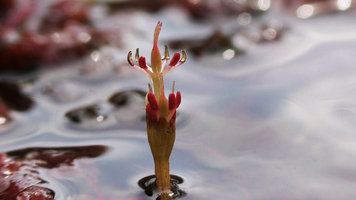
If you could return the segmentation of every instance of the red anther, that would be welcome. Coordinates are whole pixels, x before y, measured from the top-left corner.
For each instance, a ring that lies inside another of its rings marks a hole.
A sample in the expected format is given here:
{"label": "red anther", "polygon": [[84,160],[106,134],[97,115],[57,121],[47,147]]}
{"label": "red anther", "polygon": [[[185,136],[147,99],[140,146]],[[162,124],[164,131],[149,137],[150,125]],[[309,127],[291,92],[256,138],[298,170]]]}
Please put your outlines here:
{"label": "red anther", "polygon": [[180,58],[180,53],[175,53],[171,60],[169,64],[169,66],[175,66],[178,62]]}
{"label": "red anther", "polygon": [[156,121],[158,120],[157,112],[152,109],[149,103],[148,105],[147,103],[146,108],[146,116],[149,120]]}
{"label": "red anther", "polygon": [[169,110],[172,110],[176,108],[176,98],[174,93],[170,93],[169,96]]}
{"label": "red anther", "polygon": [[145,57],[140,57],[139,60],[139,66],[143,69],[147,69],[146,60],[145,62]]}
{"label": "red anther", "polygon": [[176,94],[176,100],[175,98],[176,102],[176,108],[178,108],[181,102],[181,93],[178,91]]}
{"label": "red anther", "polygon": [[152,110],[156,111],[154,110],[159,110],[159,107],[154,94],[153,93],[149,93],[147,96],[148,101],[152,109]]}

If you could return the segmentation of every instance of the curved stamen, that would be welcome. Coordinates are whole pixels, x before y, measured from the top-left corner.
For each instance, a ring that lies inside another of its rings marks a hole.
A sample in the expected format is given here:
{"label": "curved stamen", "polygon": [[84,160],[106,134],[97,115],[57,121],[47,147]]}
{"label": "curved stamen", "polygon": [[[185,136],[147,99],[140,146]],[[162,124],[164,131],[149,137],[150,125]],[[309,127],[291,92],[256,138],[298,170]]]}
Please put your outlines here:
{"label": "curved stamen", "polygon": [[167,62],[170,58],[169,54],[168,47],[169,46],[165,45],[165,50],[163,58],[162,56],[163,64],[162,62],[161,72],[163,72],[167,63]]}
{"label": "curved stamen", "polygon": [[164,56],[163,55],[162,60],[169,60],[170,58],[168,47],[169,46],[165,45],[165,49]]}
{"label": "curved stamen", "polygon": [[184,63],[185,62],[187,58],[186,51],[184,50],[182,50],[182,58],[180,60],[181,63]]}
{"label": "curved stamen", "polygon": [[132,58],[132,51],[129,51],[127,58],[128,62],[131,66],[134,66],[135,64],[133,59]]}
{"label": "curved stamen", "polygon": [[153,93],[152,87],[150,83],[148,85],[149,93]]}
{"label": "curved stamen", "polygon": [[183,64],[186,60],[187,58],[186,51],[184,50],[182,50],[182,56],[181,58],[179,53],[175,53],[172,59],[171,60],[171,61],[168,68],[163,72],[163,75],[167,74],[170,71],[178,67]]}
{"label": "curved stamen", "polygon": [[136,62],[139,62],[139,57],[140,59],[139,52],[139,48],[136,49],[135,58]]}

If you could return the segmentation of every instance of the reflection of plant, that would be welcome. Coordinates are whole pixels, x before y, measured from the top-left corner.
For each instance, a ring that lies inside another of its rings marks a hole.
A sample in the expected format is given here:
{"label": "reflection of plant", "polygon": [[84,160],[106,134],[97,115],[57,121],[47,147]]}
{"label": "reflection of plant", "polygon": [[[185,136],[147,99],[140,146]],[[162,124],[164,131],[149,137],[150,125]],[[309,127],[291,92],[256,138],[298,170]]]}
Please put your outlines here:
{"label": "reflection of plant", "polygon": [[138,49],[136,51],[135,59],[138,64],[137,66],[132,58],[132,52],[130,51],[128,55],[128,63],[135,68],[148,74],[153,83],[153,90],[149,83],[149,91],[146,97],[146,118],[148,139],[153,156],[155,165],[156,184],[160,192],[164,197],[171,193],[171,188],[169,170],[169,159],[175,140],[175,130],[176,110],[180,104],[181,100],[181,95],[179,91],[174,94],[174,82],[173,85],[172,90],[167,99],[164,92],[164,83],[163,76],[168,72],[184,63],[186,59],[186,55],[185,51],[182,51],[182,58],[180,53],[175,53],[169,63],[167,69],[165,66],[170,58],[167,46],[165,48],[165,52],[162,58],[157,45],[160,31],[162,26],[162,22],[158,22],[154,34],[153,48],[151,54],[151,68],[146,63],[145,57],[140,57]]}

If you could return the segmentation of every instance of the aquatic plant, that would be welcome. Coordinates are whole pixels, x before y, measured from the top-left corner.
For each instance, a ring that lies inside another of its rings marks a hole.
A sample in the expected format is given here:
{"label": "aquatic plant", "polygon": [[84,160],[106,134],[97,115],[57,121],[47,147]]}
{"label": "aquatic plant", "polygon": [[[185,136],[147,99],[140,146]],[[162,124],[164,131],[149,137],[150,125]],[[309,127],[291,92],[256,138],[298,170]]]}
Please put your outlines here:
{"label": "aquatic plant", "polygon": [[[170,71],[178,67],[186,61],[186,52],[182,49],[182,55],[179,53],[175,53],[171,60],[170,58],[167,46],[166,45],[164,55],[162,58],[158,46],[158,38],[162,27],[162,23],[158,22],[155,29],[154,34],[153,46],[151,54],[151,66],[147,65],[145,57],[140,57],[138,48],[136,51],[135,60],[133,60],[131,50],[128,54],[128,61],[131,66],[146,73],[151,78],[153,85],[153,90],[150,84],[148,86],[148,92],[146,96],[146,119],[148,139],[154,161],[155,167],[156,183],[159,191],[162,197],[168,196],[171,192],[171,184],[169,170],[169,160],[175,140],[175,132],[176,110],[179,106],[181,102],[181,94],[178,90],[175,94],[175,83],[173,82],[172,90],[167,99],[165,95],[164,81],[163,77]],[[167,67],[166,66],[169,60],[170,61]]]}

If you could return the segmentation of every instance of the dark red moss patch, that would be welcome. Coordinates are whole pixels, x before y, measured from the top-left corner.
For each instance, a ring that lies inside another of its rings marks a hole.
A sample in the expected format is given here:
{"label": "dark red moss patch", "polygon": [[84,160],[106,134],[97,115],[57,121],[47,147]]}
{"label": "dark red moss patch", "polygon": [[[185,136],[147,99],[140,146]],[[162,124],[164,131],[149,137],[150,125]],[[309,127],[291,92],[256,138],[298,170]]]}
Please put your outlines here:
{"label": "dark red moss patch", "polygon": [[42,179],[38,170],[38,168],[45,168],[50,169],[57,168],[61,166],[72,166],[74,160],[82,158],[94,158],[100,156],[106,152],[107,147],[99,145],[94,146],[75,147],[53,148],[28,148],[19,150],[11,151],[7,153],[0,154],[0,200],[53,200],[55,196],[55,192],[48,188],[42,187],[43,184],[47,183],[47,181]]}

